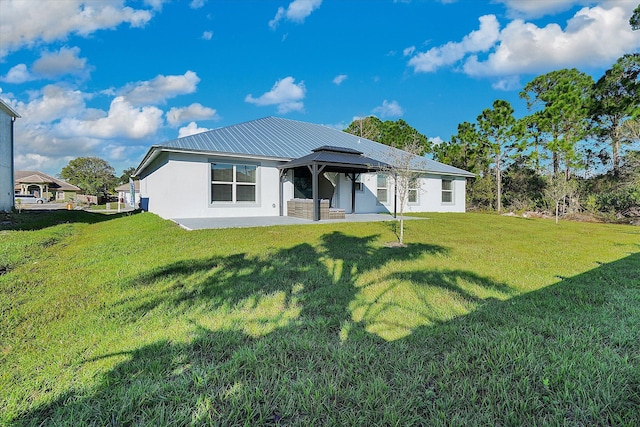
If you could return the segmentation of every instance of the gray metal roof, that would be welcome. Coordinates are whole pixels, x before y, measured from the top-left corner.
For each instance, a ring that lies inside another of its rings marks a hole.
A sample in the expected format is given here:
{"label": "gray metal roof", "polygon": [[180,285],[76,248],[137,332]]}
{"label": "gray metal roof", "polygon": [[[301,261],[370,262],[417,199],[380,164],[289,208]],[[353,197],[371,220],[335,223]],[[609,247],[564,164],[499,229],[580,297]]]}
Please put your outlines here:
{"label": "gray metal roof", "polygon": [[[138,168],[137,173],[144,169],[146,162],[154,150],[171,150],[203,152],[209,154],[230,154],[281,159],[286,161],[306,156],[318,147],[327,146],[356,150],[373,159],[381,162],[392,163],[401,151],[391,147],[341,131],[321,125],[275,117],[264,118],[213,130],[172,140],[152,147]],[[472,173],[423,157],[416,156],[414,164],[416,169],[427,172],[472,177]]]}
{"label": "gray metal roof", "polygon": [[291,169],[297,167],[306,166],[315,163],[326,167],[325,171],[341,172],[345,171],[358,172],[363,172],[380,170],[390,166],[388,164],[363,156],[361,152],[352,149],[339,147],[324,146],[313,150],[311,154],[292,160],[280,166],[281,169]]}

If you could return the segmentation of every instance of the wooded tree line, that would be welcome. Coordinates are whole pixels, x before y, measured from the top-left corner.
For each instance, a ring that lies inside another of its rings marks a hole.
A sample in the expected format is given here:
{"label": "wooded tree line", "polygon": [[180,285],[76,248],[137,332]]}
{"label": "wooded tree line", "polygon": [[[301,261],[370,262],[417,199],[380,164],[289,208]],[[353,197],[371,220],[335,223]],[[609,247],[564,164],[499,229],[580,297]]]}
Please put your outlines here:
{"label": "wooded tree line", "polygon": [[527,102],[528,114],[518,120],[514,116],[514,110],[507,101],[497,100],[478,116],[475,123],[462,122],[451,141],[433,147],[434,159],[474,172],[478,176],[469,186],[469,201],[471,206],[501,211],[503,206],[513,210],[560,209],[561,213],[572,213],[586,210],[595,213],[622,213],[640,205],[640,158],[638,150],[640,139],[640,54],[629,54],[622,57],[597,81],[577,69],[562,69],[538,76],[526,84],[519,96]]}
{"label": "wooded tree line", "polygon": [[587,211],[597,214],[625,214],[640,206],[640,66],[640,54],[623,55],[598,81],[576,69],[562,69],[538,76],[524,86],[519,96],[527,103],[528,114],[518,119],[512,106],[506,100],[498,100],[478,115],[475,122],[461,122],[450,141],[431,146],[426,137],[402,120],[383,122],[373,116],[356,120],[345,131],[400,148],[408,143],[419,141],[423,149],[421,154],[430,153],[436,160],[474,173],[477,177],[468,184],[468,206],[472,208],[498,210],[551,210],[560,214]]}

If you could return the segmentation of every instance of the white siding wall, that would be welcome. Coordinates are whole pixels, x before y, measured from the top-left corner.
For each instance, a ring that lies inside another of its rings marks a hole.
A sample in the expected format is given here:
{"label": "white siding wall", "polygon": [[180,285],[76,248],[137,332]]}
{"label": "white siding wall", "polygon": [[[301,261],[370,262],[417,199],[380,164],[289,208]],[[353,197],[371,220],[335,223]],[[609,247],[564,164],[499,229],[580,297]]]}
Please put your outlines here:
{"label": "white siding wall", "polygon": [[[149,174],[141,177],[140,190],[141,199],[148,198],[148,210],[164,218],[235,217],[268,216],[276,216],[280,214],[279,188],[280,190],[278,163],[270,161],[255,161],[226,158],[214,158],[201,155],[178,153],[162,153],[147,170]],[[211,179],[211,161],[238,164],[258,164],[257,179],[257,199],[256,204],[210,203]],[[465,178],[434,175],[428,175],[421,179],[418,203],[408,205],[404,212],[465,212]],[[366,213],[393,212],[393,185],[390,179],[388,189],[388,202],[382,204],[377,201],[377,174],[362,174],[363,190],[356,192],[356,213]],[[334,207],[345,209],[346,213],[351,213],[351,181],[340,173],[338,185],[333,198]],[[283,187],[283,212],[286,216],[286,202],[294,197],[292,178],[293,174],[290,170],[286,175]],[[442,178],[453,180],[453,203],[442,203]]]}
{"label": "white siding wall", "polygon": [[12,135],[12,117],[0,108],[0,211],[9,211],[13,208],[14,202],[14,189]]}
{"label": "white siding wall", "polygon": [[[428,175],[421,179],[418,198],[418,202],[409,204],[405,207],[404,212],[465,212],[466,179],[462,177],[457,177],[434,175]],[[394,212],[394,194],[393,181],[388,179],[388,201],[380,204],[377,199],[377,174],[363,174],[361,178],[364,187],[363,191],[356,191],[356,213],[367,213]],[[335,207],[345,209],[347,213],[351,213],[351,181],[342,173],[334,197]],[[453,203],[442,203],[442,178],[452,180],[453,186]]]}
{"label": "white siding wall", "polygon": [[[176,153],[163,153],[154,162],[149,169],[151,173],[141,178],[140,189],[140,198],[148,198],[148,210],[164,218],[232,217],[273,216],[279,215],[279,171],[275,162],[264,161],[260,162],[219,157],[215,158],[199,155]],[[245,204],[225,203],[210,204],[211,178],[211,161],[240,164],[258,164],[257,176],[256,203]]]}

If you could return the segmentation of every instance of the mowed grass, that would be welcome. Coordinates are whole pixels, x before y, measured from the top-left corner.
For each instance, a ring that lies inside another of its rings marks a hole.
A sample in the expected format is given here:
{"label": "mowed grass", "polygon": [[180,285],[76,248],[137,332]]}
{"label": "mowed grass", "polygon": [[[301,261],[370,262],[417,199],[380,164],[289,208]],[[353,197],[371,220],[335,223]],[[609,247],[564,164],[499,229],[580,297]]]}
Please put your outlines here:
{"label": "mowed grass", "polygon": [[424,220],[406,221],[406,249],[385,246],[396,238],[389,223],[346,223],[187,232],[151,214],[109,215],[74,212],[51,214],[25,212],[3,218],[0,227],[0,421],[4,425],[244,425],[308,426],[313,425],[411,426],[464,425],[640,425],[640,229],[634,227],[512,218],[478,214],[428,214]]}

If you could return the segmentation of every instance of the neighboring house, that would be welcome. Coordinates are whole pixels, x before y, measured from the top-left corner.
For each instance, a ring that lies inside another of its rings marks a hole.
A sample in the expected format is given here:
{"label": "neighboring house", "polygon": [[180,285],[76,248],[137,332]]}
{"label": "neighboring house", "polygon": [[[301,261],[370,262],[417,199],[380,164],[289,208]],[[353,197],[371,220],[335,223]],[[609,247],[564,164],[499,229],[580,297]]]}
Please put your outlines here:
{"label": "neighboring house", "polygon": [[[136,170],[135,176],[140,179],[141,207],[164,218],[234,217],[296,215],[302,203],[296,205],[289,201],[296,199],[316,200],[313,205],[314,219],[324,219],[326,206],[350,213],[394,212],[394,191],[391,179],[379,169],[394,156],[389,154],[394,148],[325,126],[280,118],[269,117],[181,138],[151,147]],[[416,168],[423,172],[420,183],[411,193],[405,212],[465,212],[466,179],[474,174],[422,157],[416,157]]]}
{"label": "neighboring house", "polygon": [[140,202],[140,181],[138,180],[133,181],[134,187],[134,198],[132,201],[131,192],[131,187],[130,183],[123,184],[115,188],[115,189],[118,194],[118,200],[129,205],[129,206],[137,208]]}
{"label": "neighboring house", "polygon": [[14,175],[14,121],[21,116],[8,105],[0,99],[0,211],[10,212],[14,206],[14,193],[13,189]]}
{"label": "neighboring house", "polygon": [[38,171],[15,171],[15,194],[30,194],[57,202],[65,202],[76,199],[81,190],[80,188],[65,181],[48,175]]}

